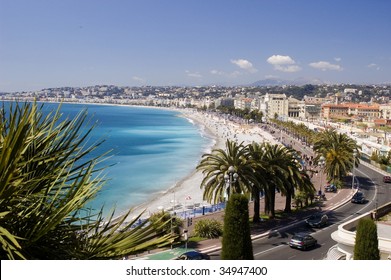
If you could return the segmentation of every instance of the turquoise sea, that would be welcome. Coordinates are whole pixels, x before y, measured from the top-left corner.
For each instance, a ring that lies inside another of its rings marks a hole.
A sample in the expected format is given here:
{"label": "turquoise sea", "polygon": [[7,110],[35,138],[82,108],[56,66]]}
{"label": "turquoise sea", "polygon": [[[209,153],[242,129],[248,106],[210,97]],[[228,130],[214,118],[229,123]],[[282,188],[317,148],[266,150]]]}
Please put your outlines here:
{"label": "turquoise sea", "polygon": [[[105,217],[114,206],[118,215],[131,207],[147,201],[170,188],[177,182],[191,173],[195,168],[203,153],[209,149],[213,140],[203,132],[201,127],[197,126],[188,119],[181,117],[179,112],[169,110],[139,107],[116,106],[106,105],[62,104],[62,113],[66,116],[72,117],[86,107],[93,121],[99,123],[93,131],[88,143],[102,138],[107,139],[97,152],[101,153],[112,149],[111,156],[104,164],[111,165],[106,171],[106,177],[110,179],[95,199],[89,206],[98,210],[103,204]],[[58,104],[45,103],[44,109],[48,111],[57,108]]]}

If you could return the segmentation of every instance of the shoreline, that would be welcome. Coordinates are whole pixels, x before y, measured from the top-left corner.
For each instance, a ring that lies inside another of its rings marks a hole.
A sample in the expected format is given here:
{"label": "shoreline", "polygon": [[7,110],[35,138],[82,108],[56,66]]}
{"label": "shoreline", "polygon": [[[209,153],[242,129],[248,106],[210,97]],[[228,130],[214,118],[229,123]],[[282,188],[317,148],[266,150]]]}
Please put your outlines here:
{"label": "shoreline", "polygon": [[[201,160],[203,154],[209,153],[214,149],[225,149],[225,144],[227,139],[236,141],[237,143],[249,144],[254,141],[259,143],[267,141],[273,144],[278,142],[273,136],[257,125],[241,123],[218,114],[198,111],[194,109],[185,109],[161,107],[130,105],[122,104],[96,103],[50,102],[44,101],[36,101],[43,103],[49,103],[83,105],[99,105],[129,107],[139,107],[151,109],[157,109],[178,112],[177,117],[185,118],[197,128],[202,137],[210,138],[211,144],[207,146],[207,150],[203,151],[197,160],[196,167]],[[203,191],[200,186],[203,179],[203,173],[194,168],[192,171],[167,188],[151,195],[147,201],[136,205],[130,206],[127,210],[116,209],[116,213],[114,219],[121,217],[130,210],[130,214],[127,220],[132,220],[139,215],[143,219],[148,217],[152,214],[161,211],[179,211],[189,210],[185,208],[191,205],[206,206],[211,205],[203,200]]]}
{"label": "shoreline", "polygon": [[[259,143],[265,141],[273,143],[279,142],[270,134],[257,125],[245,124],[241,124],[224,118],[217,114],[205,113],[190,109],[175,109],[181,114],[177,116],[187,118],[197,126],[200,131],[205,130],[205,134],[214,141],[207,153],[209,153],[214,149],[225,149],[225,143],[227,139],[237,141],[238,143],[249,144],[254,141]],[[179,212],[189,210],[188,206],[207,206],[211,204],[203,200],[203,191],[200,187],[203,177],[202,171],[193,170],[190,174],[181,179],[168,189],[158,194],[153,198],[147,202],[135,206],[131,211],[133,218],[145,211],[140,218],[147,218],[152,214],[160,211]],[[199,163],[202,157],[198,158]]]}
{"label": "shoreline", "polygon": [[[189,203],[204,205],[209,204],[203,200],[203,192],[200,186],[203,176],[201,172],[195,169],[188,174],[180,179],[173,185],[167,189],[156,194],[150,200],[133,207],[131,212],[133,218],[143,212],[140,218],[147,218],[152,214],[163,210],[169,212],[171,207],[173,209],[180,204],[184,206],[191,204]],[[219,137],[202,121],[198,118],[194,117],[192,109],[180,109],[176,108],[171,110],[179,113],[177,117],[185,118],[197,128],[197,130],[207,138],[211,139],[211,143],[203,154],[208,153],[219,146],[220,142]],[[202,155],[197,160],[197,164],[201,161]],[[176,209],[180,211],[182,209]]]}

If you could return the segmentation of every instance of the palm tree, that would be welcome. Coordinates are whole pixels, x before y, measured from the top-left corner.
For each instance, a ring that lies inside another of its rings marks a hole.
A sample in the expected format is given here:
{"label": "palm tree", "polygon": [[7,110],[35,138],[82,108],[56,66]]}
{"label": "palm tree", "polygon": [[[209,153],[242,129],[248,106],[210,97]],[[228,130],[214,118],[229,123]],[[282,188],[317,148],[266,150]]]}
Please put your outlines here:
{"label": "palm tree", "polygon": [[[234,141],[226,140],[226,150],[220,149],[213,149],[211,153],[204,154],[201,161],[196,168],[197,170],[201,170],[204,175],[204,177],[201,183],[201,188],[204,188],[203,198],[209,202],[213,202],[215,203],[223,201],[226,193],[249,193],[251,190],[251,185],[256,183],[257,181],[250,162],[246,154],[246,150],[242,143],[238,144]],[[230,167],[233,167],[234,171],[239,177],[228,187],[226,183],[225,177]]]}
{"label": "palm tree", "polygon": [[265,177],[268,182],[267,187],[265,193],[265,213],[269,215],[270,219],[275,217],[275,199],[276,191],[280,191],[284,188],[284,184],[286,180],[286,167],[285,169],[286,161],[286,155],[287,149],[282,145],[272,145],[269,143],[265,143],[265,150],[264,159],[267,163],[263,172],[265,172]]}
{"label": "palm tree", "polygon": [[360,153],[360,149],[356,142],[356,141],[344,134],[338,133],[335,129],[330,129],[322,132],[317,135],[315,140],[313,149],[317,154],[315,160],[319,160],[320,156],[325,157],[325,165],[324,169],[327,175],[328,179],[334,182],[340,182],[342,177],[347,175],[353,168],[353,162],[357,168],[359,163]]}
{"label": "palm tree", "polygon": [[250,155],[252,151],[252,162],[258,181],[258,188],[265,190],[265,207],[264,212],[273,218],[275,215],[275,194],[277,190],[283,190],[288,179],[287,167],[290,150],[282,145],[275,145],[265,142],[259,147],[252,145]]}
{"label": "palm tree", "polygon": [[290,152],[285,154],[286,158],[285,172],[286,180],[282,189],[282,193],[286,198],[284,212],[288,213],[291,212],[291,205],[292,199],[295,195],[295,190],[301,191],[304,193],[315,193],[315,188],[312,183],[310,177],[305,170],[302,169],[301,165],[298,161],[296,157],[296,153],[290,148]]}
{"label": "palm tree", "polygon": [[93,157],[91,153],[97,149],[102,141],[88,145],[87,140],[94,126],[88,127],[86,110],[82,111],[73,119],[62,119],[60,108],[46,115],[42,114],[42,107],[34,103],[19,104],[12,103],[8,108],[4,104],[0,114],[0,227],[1,259],[117,259],[150,248],[168,243],[172,238],[170,234],[158,236],[154,224],[147,221],[135,225],[140,216],[128,221],[129,212],[121,217],[114,220],[114,210],[109,218],[102,217],[103,209],[96,212],[87,208],[86,204],[94,198],[105,182],[104,167],[99,167],[107,156],[107,152]]}
{"label": "palm tree", "polygon": [[256,176],[256,183],[251,186],[252,195],[254,203],[253,223],[257,223],[260,222],[260,192],[267,190],[267,184],[265,168],[266,168],[267,162],[263,160],[266,148],[264,144],[259,144],[255,142],[246,146],[247,156],[250,160],[250,164],[251,164]]}

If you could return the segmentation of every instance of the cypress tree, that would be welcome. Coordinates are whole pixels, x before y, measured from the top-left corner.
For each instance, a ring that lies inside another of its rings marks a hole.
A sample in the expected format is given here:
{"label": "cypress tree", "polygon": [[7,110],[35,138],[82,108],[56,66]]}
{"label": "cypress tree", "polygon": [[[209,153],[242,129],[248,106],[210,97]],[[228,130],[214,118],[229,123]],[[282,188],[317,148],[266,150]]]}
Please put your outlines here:
{"label": "cypress tree", "polygon": [[250,260],[254,259],[251,239],[249,218],[248,201],[244,195],[240,194],[232,194],[230,197],[225,211],[221,258],[224,260]]}
{"label": "cypress tree", "polygon": [[354,249],[354,260],[380,260],[380,255],[378,245],[377,226],[373,220],[368,218],[360,219],[360,220],[357,226],[356,237]]}

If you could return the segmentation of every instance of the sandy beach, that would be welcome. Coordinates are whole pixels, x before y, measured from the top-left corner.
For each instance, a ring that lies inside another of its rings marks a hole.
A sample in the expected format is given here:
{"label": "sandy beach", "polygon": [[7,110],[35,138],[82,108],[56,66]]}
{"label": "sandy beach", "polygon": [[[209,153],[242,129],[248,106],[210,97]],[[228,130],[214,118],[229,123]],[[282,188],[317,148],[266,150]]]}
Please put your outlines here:
{"label": "sandy beach", "polygon": [[[219,115],[200,112],[193,110],[188,109],[179,111],[182,116],[189,119],[210,137],[214,139],[214,145],[210,150],[217,148],[225,149],[225,143],[227,139],[234,140],[240,143],[248,144],[254,141],[260,143],[266,141],[273,143],[278,143],[271,134],[263,130],[259,126],[248,124],[242,124],[223,118]],[[203,192],[200,187],[203,176],[201,172],[194,171],[166,191],[160,194],[149,202],[140,205],[134,208],[132,212],[133,217],[139,214],[144,210],[143,218],[146,218],[153,213],[164,210],[180,212],[183,210],[190,209],[195,206],[209,205],[203,198]]]}

